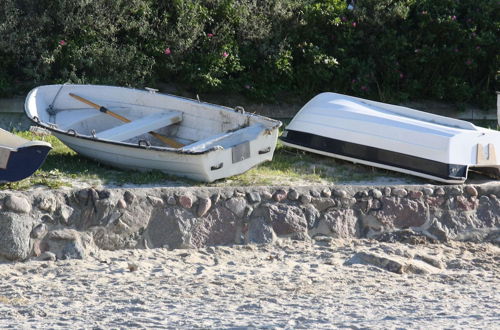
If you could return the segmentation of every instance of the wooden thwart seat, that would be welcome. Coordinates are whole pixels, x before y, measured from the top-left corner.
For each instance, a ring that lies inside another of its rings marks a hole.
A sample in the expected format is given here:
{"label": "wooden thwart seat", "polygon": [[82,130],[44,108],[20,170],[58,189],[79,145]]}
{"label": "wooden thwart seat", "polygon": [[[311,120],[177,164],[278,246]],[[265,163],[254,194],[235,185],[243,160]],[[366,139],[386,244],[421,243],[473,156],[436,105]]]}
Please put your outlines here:
{"label": "wooden thwart seat", "polygon": [[220,146],[224,148],[229,148],[242,142],[252,140],[262,132],[266,128],[260,124],[255,124],[248,127],[242,128],[238,130],[231,132],[225,132],[194,142],[191,144],[184,146],[183,150],[188,151],[193,151],[206,150],[212,147],[216,146]]}
{"label": "wooden thwart seat", "polygon": [[96,138],[119,141],[124,141],[137,136],[180,122],[182,119],[182,112],[171,111],[169,112],[164,112],[152,114],[119,126],[114,127],[96,134]]}

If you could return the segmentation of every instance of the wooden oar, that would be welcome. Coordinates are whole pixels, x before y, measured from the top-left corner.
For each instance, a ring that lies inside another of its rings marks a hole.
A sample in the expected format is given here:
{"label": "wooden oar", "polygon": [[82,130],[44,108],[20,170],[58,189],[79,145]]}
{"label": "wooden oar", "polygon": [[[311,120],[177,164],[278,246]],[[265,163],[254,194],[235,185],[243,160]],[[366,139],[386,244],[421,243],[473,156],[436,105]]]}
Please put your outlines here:
{"label": "wooden oar", "polygon": [[[122,121],[128,123],[132,121],[118,114],[111,111],[105,107],[97,104],[89,100],[75,94],[69,93],[70,96],[104,113],[112,116]],[[180,148],[184,146],[184,145],[174,140],[159,134],[155,132],[147,132],[164,143],[169,146],[176,148]]]}

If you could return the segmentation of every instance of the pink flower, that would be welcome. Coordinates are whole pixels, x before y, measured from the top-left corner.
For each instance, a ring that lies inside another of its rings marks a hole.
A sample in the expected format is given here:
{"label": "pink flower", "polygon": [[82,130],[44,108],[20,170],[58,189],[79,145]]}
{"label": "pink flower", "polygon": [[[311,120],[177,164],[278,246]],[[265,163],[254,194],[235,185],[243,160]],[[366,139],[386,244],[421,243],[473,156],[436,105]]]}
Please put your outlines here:
{"label": "pink flower", "polygon": [[61,40],[57,43],[62,46],[63,46],[67,44],[68,43],[64,40]]}
{"label": "pink flower", "polygon": [[230,55],[226,52],[223,52],[222,55],[222,57],[226,58]]}
{"label": "pink flower", "polygon": [[251,89],[251,86],[247,84],[247,85],[244,86],[246,90],[247,89]]}
{"label": "pink flower", "polygon": [[403,79],[404,78],[404,74],[402,73],[399,74],[400,79]]}
{"label": "pink flower", "polygon": [[355,22],[353,22],[352,25],[354,27],[356,27],[357,23]]}
{"label": "pink flower", "polygon": [[356,79],[352,79],[351,83],[353,84],[357,82],[357,80]]}
{"label": "pink flower", "polygon": [[207,37],[210,38],[214,37],[214,34],[212,33],[207,33]]}
{"label": "pink flower", "polygon": [[363,85],[362,87],[361,85],[361,90],[366,91],[368,90],[368,87]]}
{"label": "pink flower", "polygon": [[167,55],[171,55],[171,50],[168,46],[164,51],[164,54]]}
{"label": "pink flower", "polygon": [[452,20],[456,20],[458,18],[454,15],[452,16],[451,17]]}

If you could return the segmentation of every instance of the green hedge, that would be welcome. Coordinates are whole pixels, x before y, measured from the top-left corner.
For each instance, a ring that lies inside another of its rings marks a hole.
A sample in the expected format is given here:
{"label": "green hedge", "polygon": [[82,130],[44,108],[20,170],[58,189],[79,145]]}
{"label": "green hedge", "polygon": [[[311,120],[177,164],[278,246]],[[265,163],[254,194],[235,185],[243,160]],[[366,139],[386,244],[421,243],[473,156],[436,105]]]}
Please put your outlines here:
{"label": "green hedge", "polygon": [[432,99],[460,103],[470,102],[489,107],[494,99],[499,57],[499,5],[497,0],[357,0],[354,10],[349,10],[344,0],[170,0],[2,0],[0,7],[0,95],[23,93],[33,86],[45,83],[76,82],[140,86],[162,82],[181,84],[197,91],[218,91],[242,93],[257,100],[276,101],[289,94],[305,99],[321,91],[333,91],[393,102],[409,99]]}

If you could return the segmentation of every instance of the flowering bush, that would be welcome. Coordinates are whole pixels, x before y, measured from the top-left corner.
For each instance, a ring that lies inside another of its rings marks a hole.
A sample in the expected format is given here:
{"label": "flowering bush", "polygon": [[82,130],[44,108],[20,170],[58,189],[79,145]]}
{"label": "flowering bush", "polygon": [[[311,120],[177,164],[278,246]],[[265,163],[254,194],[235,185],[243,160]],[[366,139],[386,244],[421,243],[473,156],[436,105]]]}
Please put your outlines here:
{"label": "flowering bush", "polygon": [[142,1],[111,0],[99,1],[69,0],[28,0],[24,1],[2,0],[0,7],[0,58],[10,59],[9,64],[4,68],[11,80],[11,84],[21,90],[37,84],[48,82],[106,83],[123,84],[140,84],[150,77],[154,64],[154,59],[142,43],[154,34],[150,24],[154,19],[150,8],[151,2],[146,0]]}
{"label": "flowering bush", "polygon": [[498,68],[499,51],[498,40],[499,5],[497,1],[448,0],[438,1],[423,0],[418,2],[412,9],[411,19],[407,34],[413,49],[407,48],[408,58],[405,62],[405,66],[416,90],[422,95],[433,98],[464,102],[472,100],[483,103],[494,93],[494,84]]}
{"label": "flowering bush", "polygon": [[186,85],[197,91],[223,91],[238,92],[260,100],[276,100],[291,93],[305,99],[321,91],[333,91],[393,102],[409,99],[428,98],[460,103],[473,102],[485,106],[493,102],[499,56],[498,35],[498,0],[357,0],[351,9],[345,0],[174,0],[170,1],[148,0],[2,0],[0,7],[0,95],[24,92],[37,84],[59,82],[98,83],[141,86],[159,81]]}

